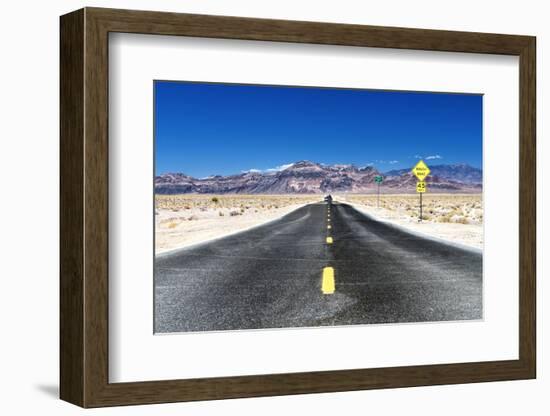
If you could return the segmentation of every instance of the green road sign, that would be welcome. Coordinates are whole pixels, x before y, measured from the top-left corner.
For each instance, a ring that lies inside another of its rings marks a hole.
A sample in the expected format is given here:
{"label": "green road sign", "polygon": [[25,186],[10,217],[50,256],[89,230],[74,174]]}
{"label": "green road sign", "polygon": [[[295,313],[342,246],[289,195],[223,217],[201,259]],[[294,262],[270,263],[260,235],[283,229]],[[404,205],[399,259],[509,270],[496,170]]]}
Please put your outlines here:
{"label": "green road sign", "polygon": [[377,175],[376,177],[375,175],[374,181],[377,183],[382,183],[383,179],[383,177],[379,175]]}

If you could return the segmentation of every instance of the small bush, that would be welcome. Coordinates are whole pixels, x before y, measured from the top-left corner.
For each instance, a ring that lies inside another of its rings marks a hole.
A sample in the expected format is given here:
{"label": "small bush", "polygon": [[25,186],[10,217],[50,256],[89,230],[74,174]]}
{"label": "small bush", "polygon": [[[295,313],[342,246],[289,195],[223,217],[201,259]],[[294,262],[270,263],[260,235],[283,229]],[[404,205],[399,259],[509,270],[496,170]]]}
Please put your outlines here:
{"label": "small bush", "polygon": [[460,215],[455,214],[451,216],[450,221],[451,222],[453,223],[468,224],[469,222],[467,218],[461,215]]}
{"label": "small bush", "polygon": [[451,218],[451,214],[447,213],[448,214],[443,215],[438,218],[438,222],[445,223],[449,223]]}

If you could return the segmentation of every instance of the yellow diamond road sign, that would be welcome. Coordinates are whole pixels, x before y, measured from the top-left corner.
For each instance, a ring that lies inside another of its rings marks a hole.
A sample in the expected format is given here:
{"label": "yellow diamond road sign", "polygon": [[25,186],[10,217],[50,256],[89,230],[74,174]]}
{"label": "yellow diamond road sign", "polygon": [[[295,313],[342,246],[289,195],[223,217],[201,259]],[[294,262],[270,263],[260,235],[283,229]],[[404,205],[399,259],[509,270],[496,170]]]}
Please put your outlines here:
{"label": "yellow diamond road sign", "polygon": [[412,173],[417,177],[419,181],[423,181],[429,174],[430,170],[423,160],[420,160],[415,166],[412,170]]}

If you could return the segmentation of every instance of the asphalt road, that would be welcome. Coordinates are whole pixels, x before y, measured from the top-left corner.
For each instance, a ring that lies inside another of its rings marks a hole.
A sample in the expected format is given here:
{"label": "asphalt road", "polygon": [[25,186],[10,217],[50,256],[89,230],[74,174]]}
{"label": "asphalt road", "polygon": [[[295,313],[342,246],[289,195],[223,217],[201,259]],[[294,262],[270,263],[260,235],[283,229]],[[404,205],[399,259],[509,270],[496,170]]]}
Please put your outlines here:
{"label": "asphalt road", "polygon": [[[319,203],[305,206],[277,220],[250,230],[193,247],[158,256],[155,261],[155,333],[177,332],[386,323],[482,319],[482,254],[412,234],[364,215],[348,205]],[[327,237],[332,237],[332,244],[327,243]]]}

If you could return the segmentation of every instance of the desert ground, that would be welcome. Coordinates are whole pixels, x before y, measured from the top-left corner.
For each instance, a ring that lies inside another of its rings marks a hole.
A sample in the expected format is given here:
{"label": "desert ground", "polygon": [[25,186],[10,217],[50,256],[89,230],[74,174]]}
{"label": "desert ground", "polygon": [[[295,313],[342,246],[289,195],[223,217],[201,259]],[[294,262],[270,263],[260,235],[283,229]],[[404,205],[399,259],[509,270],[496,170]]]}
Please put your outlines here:
{"label": "desert ground", "polygon": [[436,194],[424,193],[423,198],[423,209],[422,222],[419,222],[419,194],[380,195],[380,204],[377,208],[377,195],[341,195],[336,197],[337,201],[349,203],[359,210],[375,217],[380,220],[386,221],[400,225],[416,232],[481,249],[483,245],[483,207],[481,194]]}
{"label": "desert ground", "polygon": [[[278,218],[306,204],[322,201],[324,194],[308,195],[208,195],[186,194],[184,195],[156,195],[155,227],[155,250],[157,254],[207,241],[242,231]],[[418,194],[380,195],[380,207],[377,208],[376,195],[334,195],[336,201],[352,204],[358,210],[373,216],[380,220],[391,222],[405,227],[413,231],[478,248],[483,247],[483,211],[481,194],[427,194],[423,195],[423,221],[419,224]]]}
{"label": "desert ground", "polygon": [[158,254],[178,248],[185,247],[238,232],[276,219],[306,204],[322,201],[324,195],[208,195],[187,194],[183,195],[155,195],[155,252]]}

